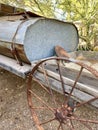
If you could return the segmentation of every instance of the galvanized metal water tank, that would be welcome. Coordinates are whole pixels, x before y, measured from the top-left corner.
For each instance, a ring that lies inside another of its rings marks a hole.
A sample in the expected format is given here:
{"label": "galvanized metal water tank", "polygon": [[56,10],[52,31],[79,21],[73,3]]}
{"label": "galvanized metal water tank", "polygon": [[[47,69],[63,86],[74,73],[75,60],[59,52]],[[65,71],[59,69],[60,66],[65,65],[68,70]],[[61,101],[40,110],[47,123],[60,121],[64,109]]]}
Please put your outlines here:
{"label": "galvanized metal water tank", "polygon": [[78,43],[78,33],[76,27],[71,23],[63,22],[53,19],[49,19],[41,17],[33,17],[31,18],[23,21],[21,20],[10,21],[4,20],[0,20],[0,54],[2,54],[8,56],[13,57],[12,52],[11,54],[12,44],[13,44],[17,51],[22,61],[30,63],[30,62],[45,58],[55,55],[54,47],[57,45],[59,45],[69,52],[75,51]]}

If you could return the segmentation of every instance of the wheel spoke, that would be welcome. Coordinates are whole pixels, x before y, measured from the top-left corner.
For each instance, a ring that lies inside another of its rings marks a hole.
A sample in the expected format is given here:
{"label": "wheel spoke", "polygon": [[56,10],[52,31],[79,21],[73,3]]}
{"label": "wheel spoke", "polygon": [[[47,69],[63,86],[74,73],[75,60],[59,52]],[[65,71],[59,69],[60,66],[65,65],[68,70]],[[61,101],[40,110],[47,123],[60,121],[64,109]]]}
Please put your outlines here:
{"label": "wheel spoke", "polygon": [[46,124],[55,120],[55,118],[54,118],[52,119],[51,119],[47,121],[41,123],[40,125],[42,125]]}
{"label": "wheel spoke", "polygon": [[69,128],[71,130],[75,130],[70,124],[66,122],[66,124]]}
{"label": "wheel spoke", "polygon": [[35,96],[40,102],[41,100],[41,104],[42,103],[46,106],[48,106],[46,107],[50,109],[48,110],[50,110],[54,113],[53,107],[52,109],[49,105],[45,104],[47,103],[43,101],[40,97],[36,95],[33,91],[29,90],[29,92]]}
{"label": "wheel spoke", "polygon": [[41,83],[39,82],[41,81],[39,81],[33,77],[33,80],[37,82],[49,95],[50,93],[46,87]]}
{"label": "wheel spoke", "polygon": [[[50,108],[46,107],[30,107],[33,109],[44,109],[48,110]],[[57,109],[55,108],[54,108],[52,109]]]}
{"label": "wheel spoke", "polygon": [[52,88],[50,84],[48,79],[47,72],[44,67],[44,65],[42,65],[43,71],[45,76],[46,82],[50,91],[51,97],[55,105],[56,107],[57,105],[57,103],[53,94]]}
{"label": "wheel spoke", "polygon": [[[92,130],[92,128],[85,122],[80,121],[80,123],[84,125],[85,126],[87,127],[85,128],[89,128],[87,129]],[[79,117],[77,117],[74,113],[74,117],[75,117],[79,119]]]}
{"label": "wheel spoke", "polygon": [[94,120],[92,120],[80,119],[76,117],[67,117],[67,119],[76,120],[82,122],[91,123],[98,124],[98,121]]}
{"label": "wheel spoke", "polygon": [[78,107],[80,107],[84,105],[94,101],[98,99],[98,97],[95,97],[87,101],[85,101],[76,105],[75,108]]}
{"label": "wheel spoke", "polygon": [[61,72],[60,63],[60,61],[57,61],[58,69],[60,77],[62,89],[63,90],[63,94],[66,100],[66,95],[65,97],[66,91],[65,90],[64,83]]}
{"label": "wheel spoke", "polygon": [[86,125],[86,129],[87,127],[89,130],[93,130],[92,129],[87,123],[83,122],[81,122],[85,127]]}
{"label": "wheel spoke", "polygon": [[72,120],[70,118],[70,123],[72,127],[73,129],[74,127]]}
{"label": "wheel spoke", "polygon": [[61,124],[62,123],[60,123],[57,129],[58,130],[60,130]]}
{"label": "wheel spoke", "polygon": [[79,72],[79,74],[78,74],[73,86],[72,87],[72,88],[66,100],[67,103],[70,98],[72,94],[72,92],[73,92],[76,85],[79,79],[83,69],[83,68],[82,66]]}
{"label": "wheel spoke", "polygon": [[64,130],[62,123],[61,125],[61,129]]}

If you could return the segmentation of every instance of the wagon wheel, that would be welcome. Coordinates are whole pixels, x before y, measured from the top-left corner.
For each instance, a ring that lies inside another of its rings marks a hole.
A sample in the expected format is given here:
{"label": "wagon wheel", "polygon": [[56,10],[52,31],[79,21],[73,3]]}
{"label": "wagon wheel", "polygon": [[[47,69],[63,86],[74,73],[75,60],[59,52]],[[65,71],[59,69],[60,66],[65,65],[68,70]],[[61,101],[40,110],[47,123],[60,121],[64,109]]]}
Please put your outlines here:
{"label": "wagon wheel", "polygon": [[[36,64],[29,75],[28,82],[28,87],[27,92],[28,98],[28,102],[32,115],[33,120],[38,130],[85,130],[93,130],[92,125],[96,130],[98,127],[98,118],[97,120],[93,119],[89,119],[87,111],[87,115],[79,115],[78,110],[86,104],[93,102],[98,99],[98,96],[96,96],[92,98],[87,101],[76,102],[74,99],[74,92],[77,85],[77,83],[80,78],[81,74],[83,70],[87,70],[91,73],[96,77],[98,78],[98,71],[97,71],[94,69],[83,63],[69,58],[53,57],[54,58],[50,58],[43,60]],[[77,78],[75,80],[69,89],[67,89],[66,82],[63,75],[62,68],[66,69],[66,67],[64,68],[61,63],[62,61],[66,63],[66,62],[73,63],[80,66],[80,69],[78,73],[75,78]],[[57,87],[53,89],[59,90],[62,94],[56,93],[52,88],[53,86],[55,86]],[[50,67],[54,69],[56,73],[53,72],[53,71],[54,70],[50,71]],[[36,89],[38,89],[37,93],[35,93],[35,89]],[[57,81],[56,86],[55,84],[55,82],[54,81],[55,80]],[[37,88],[37,84],[39,87]],[[56,74],[55,75],[55,76],[52,75]],[[53,80],[53,76],[54,78],[54,80]],[[32,82],[33,79],[33,84]]]}

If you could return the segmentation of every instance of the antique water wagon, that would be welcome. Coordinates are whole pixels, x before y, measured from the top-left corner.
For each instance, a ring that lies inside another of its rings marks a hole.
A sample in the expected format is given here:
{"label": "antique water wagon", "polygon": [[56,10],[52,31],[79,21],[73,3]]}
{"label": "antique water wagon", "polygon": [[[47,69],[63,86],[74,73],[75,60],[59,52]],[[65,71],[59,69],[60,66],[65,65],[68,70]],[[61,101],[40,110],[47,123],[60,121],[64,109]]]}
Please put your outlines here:
{"label": "antique water wagon", "polygon": [[[90,126],[85,123],[91,123],[98,124],[98,121],[86,119],[82,119],[74,115],[74,109],[88,103],[92,104],[94,107],[98,108],[98,68],[98,58],[98,54],[93,52],[76,52],[77,45],[79,40],[78,33],[77,29],[74,24],[53,19],[41,17],[30,12],[24,12],[26,13],[21,13],[10,16],[4,16],[0,18],[0,67],[1,67],[23,78],[28,78],[28,87],[27,91],[28,101],[32,114],[33,119],[37,127],[37,129],[41,130],[45,129],[43,125],[51,122],[52,121],[56,120],[61,124],[56,128],[59,130],[60,128],[63,130],[62,125],[68,125],[69,129],[73,130],[74,128],[72,121],[79,120],[87,129],[91,130],[91,126]],[[50,100],[53,106],[50,106],[45,103],[44,99],[42,99],[32,91],[32,78],[36,82],[42,87],[44,91],[48,93],[50,97],[49,101]],[[50,120],[40,123],[37,115],[42,108],[45,112],[46,109],[53,112],[54,117]],[[57,101],[61,99],[55,99],[54,93],[53,89],[63,94],[64,98],[57,105]],[[35,107],[32,100],[32,95],[37,98],[42,105]],[[83,61],[80,61],[81,54],[84,57]],[[36,109],[38,109],[38,113],[36,113]],[[70,121],[70,126],[69,124]]]}

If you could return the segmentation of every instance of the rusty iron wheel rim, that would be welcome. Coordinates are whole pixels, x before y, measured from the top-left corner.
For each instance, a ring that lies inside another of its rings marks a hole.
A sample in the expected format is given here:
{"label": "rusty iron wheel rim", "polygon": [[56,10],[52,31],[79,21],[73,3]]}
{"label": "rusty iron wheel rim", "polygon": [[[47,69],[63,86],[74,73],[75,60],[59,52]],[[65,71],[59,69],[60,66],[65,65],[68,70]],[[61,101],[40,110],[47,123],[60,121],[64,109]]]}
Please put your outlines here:
{"label": "rusty iron wheel rim", "polygon": [[[98,96],[91,99],[90,100],[79,103],[76,103],[75,100],[72,100],[71,106],[70,104],[70,100],[71,100],[73,96],[72,94],[80,77],[83,70],[83,69],[87,69],[89,71],[95,76],[98,78],[98,71],[79,61],[71,59],[72,58],[66,58],[56,57],[52,57],[54,58],[49,58],[41,61],[36,64],[33,68],[31,72],[28,77],[27,90],[27,94],[28,102],[32,115],[32,117],[37,129],[40,130],[45,130],[44,126],[47,125],[52,122],[56,121],[59,123],[56,129],[57,130],[64,130],[64,129],[66,125],[69,130],[77,130],[74,128],[75,126],[73,123],[73,121],[77,121],[80,123],[89,130],[92,130],[91,126],[89,125],[90,123],[94,124],[98,124],[98,122],[97,120],[93,120],[81,118],[74,114],[75,109],[80,107],[86,104],[94,101],[98,99]],[[47,103],[44,102],[43,99],[40,98],[40,96],[35,94],[32,90],[32,80],[33,80],[39,84],[44,90],[45,91],[51,95],[49,96],[53,98],[52,99],[53,104],[56,104],[56,102],[55,98],[53,94],[53,91],[49,85],[51,85],[48,83],[49,81],[45,67],[47,61],[52,61],[50,60],[54,60],[56,61],[58,70],[61,83],[62,90],[64,98],[64,100],[62,104],[61,103],[59,107],[48,106]],[[64,87],[63,77],[62,76],[60,64],[61,61],[68,62],[72,62],[79,65],[81,67],[74,83],[72,87],[72,88],[69,93],[67,93]],[[49,112],[50,110],[52,114],[53,112],[53,118],[50,119],[43,122],[40,122],[39,118],[36,112],[36,108],[37,109],[40,111],[41,109],[45,109],[47,108]],[[35,75],[40,67],[42,68],[44,77],[47,83],[48,87],[48,89],[43,85],[41,81],[38,80],[35,76]],[[44,107],[34,107],[33,100],[32,102],[32,97],[36,97],[38,101],[42,103]]]}

